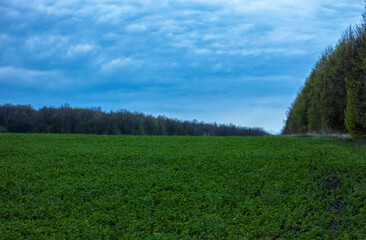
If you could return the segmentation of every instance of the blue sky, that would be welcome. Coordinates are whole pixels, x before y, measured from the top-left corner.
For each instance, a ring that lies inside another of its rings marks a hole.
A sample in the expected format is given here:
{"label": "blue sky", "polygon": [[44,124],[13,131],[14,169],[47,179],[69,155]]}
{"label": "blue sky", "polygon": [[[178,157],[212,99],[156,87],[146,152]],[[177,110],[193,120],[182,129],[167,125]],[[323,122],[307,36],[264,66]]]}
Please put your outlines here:
{"label": "blue sky", "polygon": [[283,126],[287,110],[320,54],[326,47],[336,43],[342,32],[347,26],[360,22],[364,4],[363,0],[178,0],[118,0],[64,0],[60,1],[40,0],[1,0],[0,8],[0,103],[30,104],[37,108],[44,106],[59,106],[64,103],[80,107],[100,106],[105,110],[124,109],[186,120],[196,120],[208,122],[229,123],[252,127],[258,126],[277,134]]}

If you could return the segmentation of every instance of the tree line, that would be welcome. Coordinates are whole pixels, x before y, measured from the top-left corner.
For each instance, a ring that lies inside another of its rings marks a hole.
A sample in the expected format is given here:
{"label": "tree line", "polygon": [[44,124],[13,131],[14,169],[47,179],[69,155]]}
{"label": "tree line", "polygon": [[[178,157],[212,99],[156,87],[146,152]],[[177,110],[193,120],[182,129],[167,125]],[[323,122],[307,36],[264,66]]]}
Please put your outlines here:
{"label": "tree line", "polygon": [[269,135],[263,129],[240,127],[234,125],[216,124],[211,124],[195,121],[182,121],[161,116],[155,117],[151,115],[146,115],[142,113],[134,113],[124,110],[105,112],[98,107],[90,108],[75,108],[71,107],[67,104],[57,108],[53,107],[44,107],[37,110],[30,105],[19,105],[5,104],[0,106],[0,132],[27,133],[54,133],[87,134],[111,134],[115,135],[119,134],[134,135],[168,135],[217,136],[262,136]]}
{"label": "tree line", "polygon": [[325,50],[315,65],[311,73],[308,77],[302,90],[298,93],[297,97],[289,109],[285,126],[282,132],[284,134],[323,133],[349,133],[352,137],[359,138],[366,138],[366,11],[364,12],[362,23],[354,27],[350,27],[344,32],[336,45]]}

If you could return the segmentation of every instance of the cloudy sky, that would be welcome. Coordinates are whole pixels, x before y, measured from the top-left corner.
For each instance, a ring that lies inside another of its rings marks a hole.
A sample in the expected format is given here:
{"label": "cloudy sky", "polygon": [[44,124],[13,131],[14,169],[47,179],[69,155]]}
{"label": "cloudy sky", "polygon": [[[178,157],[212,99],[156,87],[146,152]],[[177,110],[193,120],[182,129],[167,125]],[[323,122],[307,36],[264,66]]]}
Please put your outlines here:
{"label": "cloudy sky", "polygon": [[125,109],[156,115],[163,115],[180,119],[234,124],[253,127],[258,126],[277,134],[283,126],[287,110],[320,54],[326,47],[336,43],[342,32],[347,26],[360,22],[364,4],[361,0],[126,0],[0,0],[0,103],[30,104],[37,108],[44,106],[59,106],[64,103],[80,107],[100,106],[105,110]]}

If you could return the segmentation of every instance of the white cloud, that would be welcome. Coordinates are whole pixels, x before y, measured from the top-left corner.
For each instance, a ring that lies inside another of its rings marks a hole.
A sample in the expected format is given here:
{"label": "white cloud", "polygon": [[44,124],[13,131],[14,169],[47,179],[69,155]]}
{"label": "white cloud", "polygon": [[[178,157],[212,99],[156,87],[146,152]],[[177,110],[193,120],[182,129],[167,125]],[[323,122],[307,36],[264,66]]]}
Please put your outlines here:
{"label": "white cloud", "polygon": [[9,35],[5,34],[0,34],[0,44],[2,44],[11,40],[11,37]]}
{"label": "white cloud", "polygon": [[92,45],[88,44],[80,44],[70,47],[67,53],[68,56],[71,56],[77,54],[84,54],[89,52],[93,50],[94,47]]}
{"label": "white cloud", "polygon": [[[24,69],[7,66],[5,67],[0,67],[0,79],[2,79],[2,81],[6,81],[5,77],[6,78],[14,77],[23,79],[26,81],[32,82],[34,81],[36,77],[45,76],[50,76],[55,74],[57,72],[51,71],[43,71]],[[7,80],[10,81],[11,79]]]}
{"label": "white cloud", "polygon": [[60,16],[71,15],[73,14],[73,10],[74,9],[70,8],[61,7],[56,4],[52,5],[48,5],[43,3],[39,3],[41,4],[35,6],[37,11],[45,13],[48,15]]}
{"label": "white cloud", "polygon": [[13,19],[19,19],[21,16],[20,12],[17,10],[13,8],[3,7],[0,5],[0,13],[1,17]]}
{"label": "white cloud", "polygon": [[45,57],[51,56],[59,51],[67,51],[63,48],[65,48],[69,41],[68,37],[63,36],[59,35],[41,35],[39,36],[33,36],[29,38],[25,41],[25,47],[34,54],[38,56]]}
{"label": "white cloud", "polygon": [[301,55],[306,54],[306,51],[298,49],[286,48],[263,48],[261,49],[248,49],[228,50],[217,50],[215,53],[218,55],[239,56],[257,56],[269,54],[293,55]]}
{"label": "white cloud", "polygon": [[196,54],[199,55],[205,55],[212,54],[213,52],[212,50],[205,48],[201,49],[197,49],[193,52]]}
{"label": "white cloud", "polygon": [[223,64],[222,63],[218,63],[214,66],[213,70],[214,68],[214,71],[219,71],[223,69]]}
{"label": "white cloud", "polygon": [[92,11],[89,10],[88,14],[93,14],[93,11],[97,13],[95,16],[97,17],[97,21],[98,23],[107,24],[119,24],[125,17],[129,16],[134,15],[141,11],[137,8],[133,6],[129,5],[115,4],[96,3],[98,4],[94,7],[96,8],[91,9]]}
{"label": "white cloud", "polygon": [[128,25],[126,28],[127,31],[136,32],[142,32],[146,30],[147,30],[147,26],[144,24],[130,24],[132,25]]}
{"label": "white cloud", "polygon": [[128,67],[134,67],[132,68],[138,67],[142,65],[142,61],[140,60],[135,60],[131,58],[127,57],[128,58],[117,58],[110,61],[106,63],[102,64],[101,69],[100,67],[101,72],[109,72],[120,69]]}
{"label": "white cloud", "polygon": [[60,88],[70,86],[71,82],[69,79],[63,77],[61,73],[57,71],[43,71],[30,69],[20,68],[9,66],[0,67],[0,83],[5,84],[10,84],[14,85],[35,87],[46,88]]}

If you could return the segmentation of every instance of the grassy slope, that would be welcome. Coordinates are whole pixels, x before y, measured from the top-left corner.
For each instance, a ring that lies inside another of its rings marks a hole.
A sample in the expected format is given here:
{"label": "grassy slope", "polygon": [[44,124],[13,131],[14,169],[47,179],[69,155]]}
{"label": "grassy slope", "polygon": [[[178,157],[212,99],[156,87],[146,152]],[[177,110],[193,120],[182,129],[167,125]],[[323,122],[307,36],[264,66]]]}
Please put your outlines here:
{"label": "grassy slope", "polygon": [[366,239],[366,148],[362,143],[331,138],[295,137],[291,138],[279,137],[254,138],[182,137],[101,136],[87,135],[38,135],[0,134],[0,239],[40,238],[44,239],[61,238],[109,239],[126,238],[149,238],[153,239],[194,238],[216,239],[220,238],[307,239]]}

